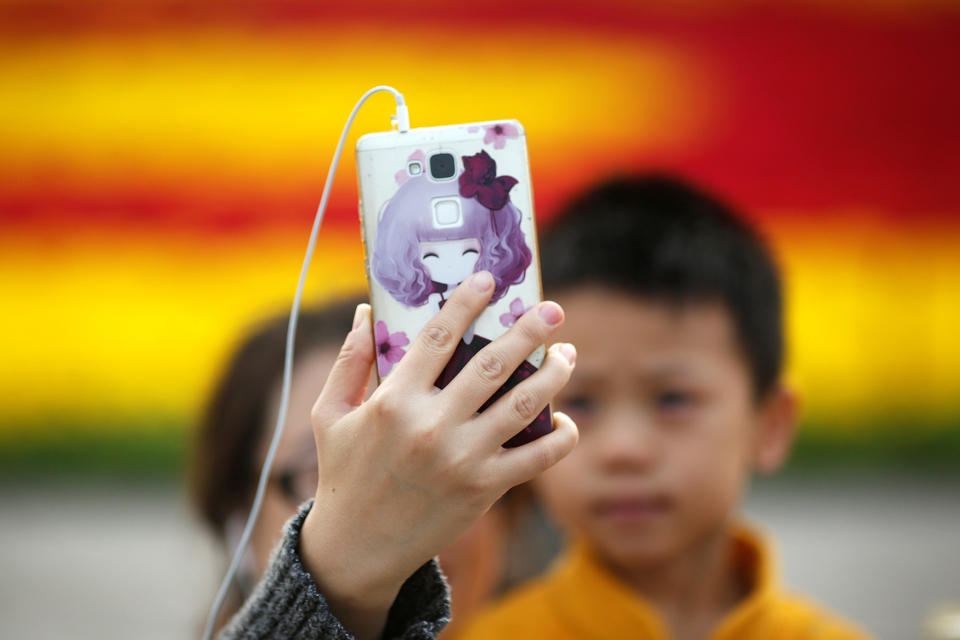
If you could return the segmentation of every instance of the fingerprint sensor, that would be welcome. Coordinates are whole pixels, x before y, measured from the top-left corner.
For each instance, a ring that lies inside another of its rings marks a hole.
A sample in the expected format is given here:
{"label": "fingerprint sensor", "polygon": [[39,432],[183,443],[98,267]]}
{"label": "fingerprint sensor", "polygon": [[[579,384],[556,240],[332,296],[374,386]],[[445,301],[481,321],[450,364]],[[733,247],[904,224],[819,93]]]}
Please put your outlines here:
{"label": "fingerprint sensor", "polygon": [[434,225],[439,228],[461,226],[462,222],[460,203],[459,198],[454,197],[450,198],[438,198],[433,200],[433,215]]}

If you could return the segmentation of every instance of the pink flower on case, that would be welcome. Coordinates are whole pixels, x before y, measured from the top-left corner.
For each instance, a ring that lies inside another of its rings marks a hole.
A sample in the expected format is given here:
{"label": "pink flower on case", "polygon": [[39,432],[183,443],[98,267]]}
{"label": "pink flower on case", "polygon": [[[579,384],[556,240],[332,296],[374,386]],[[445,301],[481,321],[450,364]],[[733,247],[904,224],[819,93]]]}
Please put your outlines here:
{"label": "pink flower on case", "polygon": [[510,304],[508,313],[501,314],[499,318],[502,325],[506,327],[510,327],[527,311],[532,307],[525,307],[521,299],[517,296]]}
{"label": "pink flower on case", "polygon": [[501,149],[505,147],[507,139],[516,138],[519,136],[519,131],[516,126],[505,123],[486,126],[486,134],[483,140],[484,144],[489,144],[493,143],[494,149]]}
{"label": "pink flower on case", "polygon": [[402,347],[409,344],[409,339],[404,331],[390,333],[384,321],[377,321],[374,326],[374,332],[376,348],[378,373],[382,377],[388,374],[391,370],[393,365],[400,361],[406,352]]}

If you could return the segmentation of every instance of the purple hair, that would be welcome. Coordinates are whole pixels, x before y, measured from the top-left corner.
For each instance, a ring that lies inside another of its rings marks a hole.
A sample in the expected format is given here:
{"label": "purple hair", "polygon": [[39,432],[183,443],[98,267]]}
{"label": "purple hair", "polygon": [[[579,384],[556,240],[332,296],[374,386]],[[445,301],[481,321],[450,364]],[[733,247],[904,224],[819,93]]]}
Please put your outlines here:
{"label": "purple hair", "polygon": [[[397,300],[411,308],[423,305],[435,288],[420,258],[419,243],[478,238],[481,248],[475,271],[488,270],[494,276],[496,287],[490,304],[500,299],[511,285],[522,282],[533,257],[520,228],[521,212],[509,202],[500,210],[492,211],[473,198],[459,196],[457,180],[436,183],[423,176],[408,179],[386,204],[378,221],[376,241],[371,261],[373,274],[378,282]],[[438,197],[458,197],[464,222],[460,227],[436,228],[433,223],[432,200]]]}

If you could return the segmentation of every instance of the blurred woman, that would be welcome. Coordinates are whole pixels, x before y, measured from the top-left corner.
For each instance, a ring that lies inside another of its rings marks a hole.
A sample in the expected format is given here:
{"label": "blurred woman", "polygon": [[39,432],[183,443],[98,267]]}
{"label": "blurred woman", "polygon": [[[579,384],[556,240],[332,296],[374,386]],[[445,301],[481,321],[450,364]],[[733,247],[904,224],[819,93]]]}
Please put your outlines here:
{"label": "blurred woman", "polygon": [[[249,512],[261,468],[271,440],[279,407],[288,317],[282,315],[254,329],[228,361],[212,393],[196,436],[191,465],[191,497],[195,508],[223,546],[225,557],[232,553],[238,541]],[[302,312],[299,318],[287,422],[276,456],[260,514],[228,601],[221,612],[217,627],[224,625],[244,601],[268,565],[271,552],[282,537],[282,527],[304,501],[314,496],[317,488],[317,457],[309,413],[337,356],[344,334],[350,329],[357,300]],[[508,520],[515,519],[520,508],[515,504],[511,508],[494,507],[439,557],[452,591],[453,619],[460,622],[488,601],[500,586]],[[444,630],[447,638],[456,632],[456,625]]]}
{"label": "blurred woman", "polygon": [[[252,502],[260,470],[272,437],[279,406],[288,317],[275,318],[253,329],[229,359],[213,389],[197,431],[192,453],[190,485],[193,505],[224,548],[227,558],[237,544]],[[343,332],[350,329],[355,301],[302,312],[299,318],[295,347],[293,376],[287,422],[276,456],[261,511],[229,599],[221,613],[221,623],[225,623],[247,596],[269,562],[270,552],[280,538],[282,526],[302,502],[315,494],[317,480],[316,452],[309,415],[317,390],[321,388],[335,359]]]}

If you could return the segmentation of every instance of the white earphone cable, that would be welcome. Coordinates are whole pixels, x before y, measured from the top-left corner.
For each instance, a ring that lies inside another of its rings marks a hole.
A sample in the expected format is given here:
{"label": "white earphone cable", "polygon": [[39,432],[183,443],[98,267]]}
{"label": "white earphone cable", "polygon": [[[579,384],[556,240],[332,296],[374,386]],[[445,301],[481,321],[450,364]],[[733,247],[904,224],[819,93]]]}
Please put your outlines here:
{"label": "white earphone cable", "polygon": [[287,331],[280,406],[274,433],[262,468],[251,509],[230,565],[209,613],[203,636],[204,640],[212,638],[218,616],[247,546],[261,507],[274,459],[284,428],[290,392],[296,327],[303,289],[338,164],[349,130],[359,110],[369,97],[379,92],[388,92],[394,95],[396,103],[396,114],[390,118],[401,132],[409,131],[409,114],[402,95],[392,87],[381,85],[368,90],[359,100],[349,115],[341,134],[329,169],[319,205],[314,220],[290,314]]}

